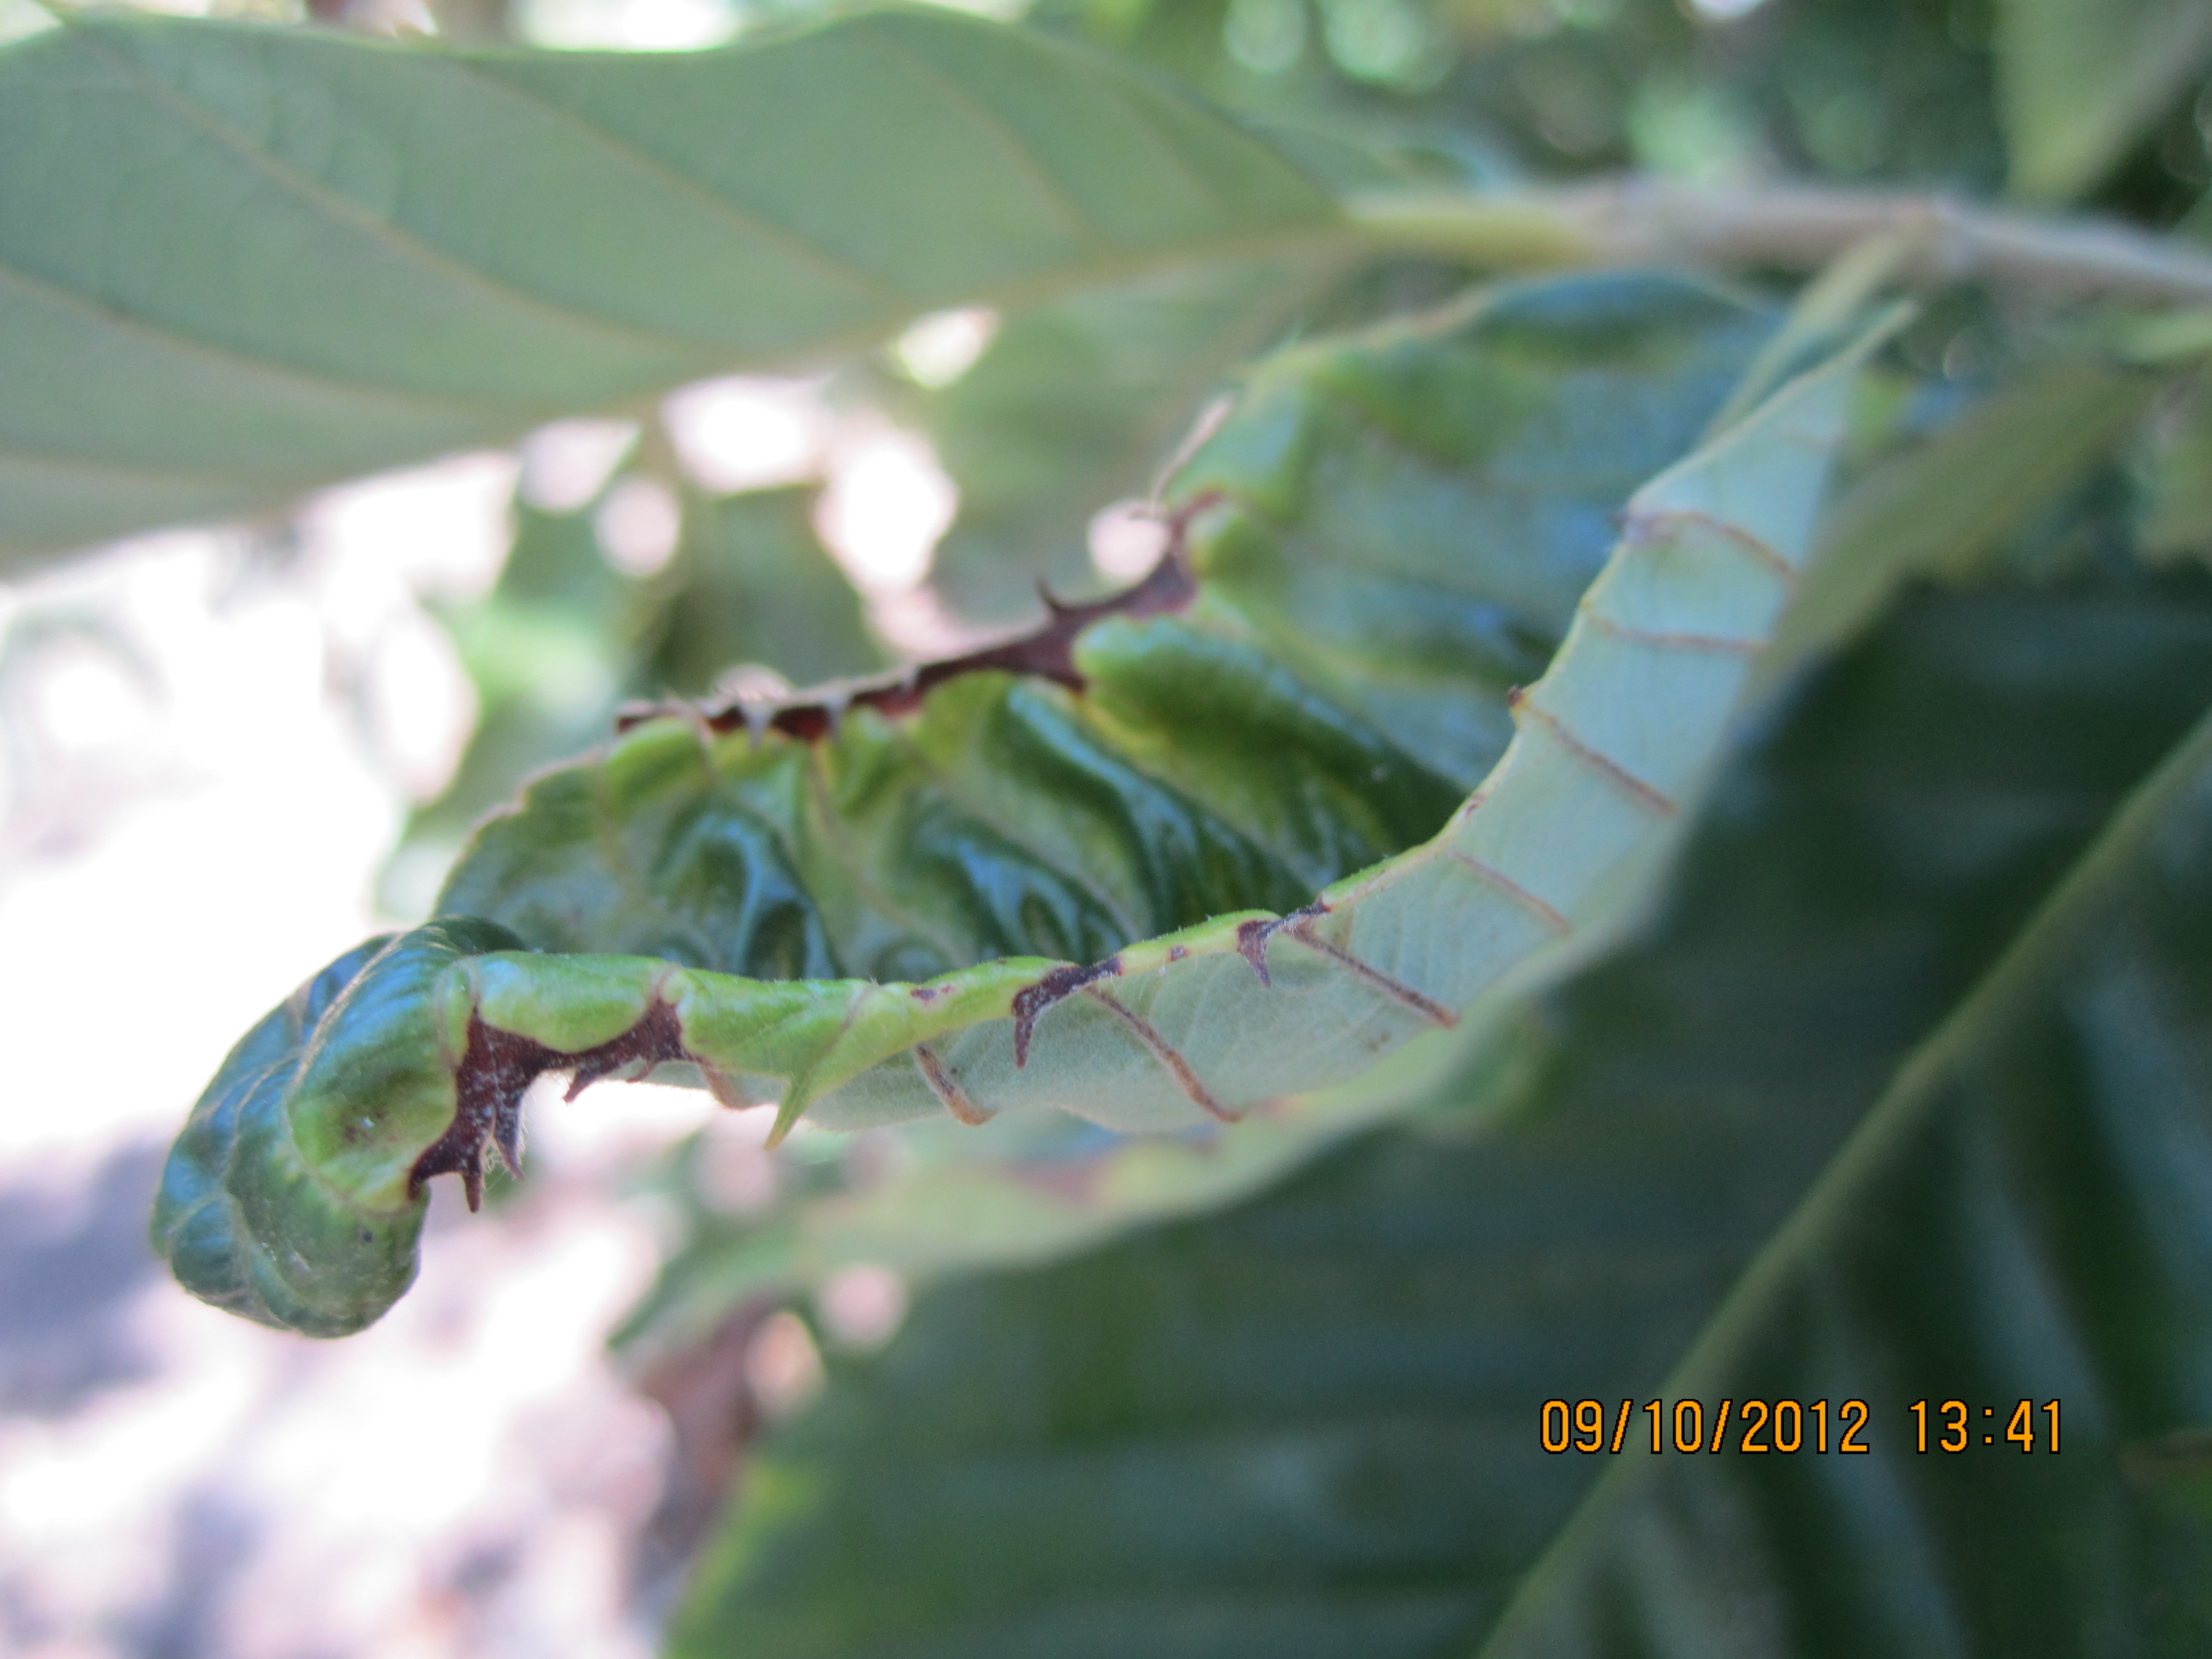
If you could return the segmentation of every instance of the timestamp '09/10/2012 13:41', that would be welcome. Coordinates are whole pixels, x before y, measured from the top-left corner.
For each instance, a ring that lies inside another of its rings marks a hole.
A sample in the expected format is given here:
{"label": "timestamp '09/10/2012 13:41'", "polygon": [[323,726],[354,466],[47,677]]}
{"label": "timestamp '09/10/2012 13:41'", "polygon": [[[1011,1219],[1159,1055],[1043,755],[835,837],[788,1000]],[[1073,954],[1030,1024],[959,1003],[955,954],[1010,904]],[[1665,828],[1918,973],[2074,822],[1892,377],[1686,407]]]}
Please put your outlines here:
{"label": "timestamp '09/10/2012 13:41'", "polygon": [[[1650,1452],[1863,1454],[1871,1452],[1869,1407],[1863,1399],[1802,1401],[1785,1399],[1646,1401],[1620,1400],[1616,1409],[1593,1397],[1574,1401],[1556,1398],[1541,1402],[1540,1438],[1546,1453],[1621,1453],[1647,1438]],[[1979,1408],[1978,1418],[1989,1419],[1978,1431],[1976,1410],[1963,1400],[1921,1401],[1908,1403],[1915,1453],[1960,1453],[1974,1446],[2005,1447],[2026,1453],[2060,1450],[2060,1402],[2024,1400]],[[1631,1423],[1638,1413],[1649,1419],[1631,1440]]]}

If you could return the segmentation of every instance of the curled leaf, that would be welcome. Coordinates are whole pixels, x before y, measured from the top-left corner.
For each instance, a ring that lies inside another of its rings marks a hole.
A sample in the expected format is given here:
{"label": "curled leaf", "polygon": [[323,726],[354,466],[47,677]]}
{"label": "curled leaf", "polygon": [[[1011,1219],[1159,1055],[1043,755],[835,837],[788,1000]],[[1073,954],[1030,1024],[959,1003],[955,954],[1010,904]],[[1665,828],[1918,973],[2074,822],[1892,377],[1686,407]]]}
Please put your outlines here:
{"label": "curled leaf", "polygon": [[468,1011],[446,972],[453,964],[516,943],[506,930],[483,921],[455,918],[368,942],[335,961],[263,1019],[234,1048],[194,1109],[166,1164],[152,1221],[153,1243],[184,1285],[204,1300],[256,1320],[317,1335],[346,1334],[378,1317],[412,1281],[423,1212],[415,1165],[453,1127]]}
{"label": "curled leaf", "polygon": [[[1711,766],[1748,668],[1798,580],[1859,351],[1788,386],[1742,422],[1634,493],[1616,546],[1540,679],[1504,697],[1516,732],[1491,773],[1426,840],[1329,882],[1305,904],[1241,905],[1146,938],[1072,884],[989,892],[1002,873],[969,864],[966,940],[930,922],[927,883],[893,893],[843,837],[876,814],[875,843],[912,853],[910,752],[951,731],[969,749],[1030,730],[1039,761],[1075,771],[1063,787],[1097,808],[1060,821],[1071,858],[1114,847],[1099,818],[1138,813],[1132,846],[1198,830],[1205,847],[1123,872],[1170,915],[1195,896],[1157,890],[1176,871],[1217,891],[1279,892],[1297,872],[1213,813],[1171,807],[1174,789],[1087,744],[1067,695],[979,672],[949,680],[920,723],[854,698],[839,730],[702,732],[709,718],[648,720],[597,761],[542,779],[518,813],[489,825],[447,891],[449,916],[345,960],[249,1038],[193,1113],[155,1226],[188,1285],[246,1313],[319,1333],[368,1322],[405,1286],[424,1182],[458,1171],[475,1199],[487,1150],[512,1161],[521,1092],[544,1071],[593,1079],[684,1069],[730,1105],[777,1102],[779,1135],[804,1113],[832,1128],[1053,1105],[1123,1130],[1176,1128],[1351,1076],[1419,1032],[1446,1027],[1509,973],[1534,971],[1607,912],[1634,866],[1663,847]],[[1189,617],[1100,615],[1069,643],[1073,671],[1107,711],[1164,650],[1184,684],[1212,671],[1267,690],[1269,672],[1199,592]],[[805,900],[795,860],[844,860],[839,925]],[[977,959],[993,926],[1104,950]],[[1306,716],[1308,747],[1342,757],[1351,722],[1320,723],[1291,684],[1275,685],[1277,702]],[[857,938],[877,963],[928,961],[935,973],[830,976]],[[1236,538],[1202,544],[1195,563],[1236,598]],[[731,972],[714,954],[729,939],[779,971]],[[674,859],[687,914],[654,890]]]}

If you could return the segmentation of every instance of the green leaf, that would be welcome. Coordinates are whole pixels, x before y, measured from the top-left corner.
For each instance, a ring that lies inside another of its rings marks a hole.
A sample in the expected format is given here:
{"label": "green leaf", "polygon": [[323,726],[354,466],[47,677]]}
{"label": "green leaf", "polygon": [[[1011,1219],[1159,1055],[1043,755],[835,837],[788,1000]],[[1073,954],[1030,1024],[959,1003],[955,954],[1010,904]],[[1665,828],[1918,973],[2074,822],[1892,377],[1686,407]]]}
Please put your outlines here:
{"label": "green leaf", "polygon": [[2212,65],[2212,9],[2191,0],[1999,0],[1998,58],[2001,109],[2012,162],[2011,184],[2018,193],[2045,199],[2064,199],[2094,185]]}
{"label": "green leaf", "polygon": [[855,16],[720,52],[662,55],[534,52],[375,43],[308,30],[85,15],[0,52],[0,376],[40,395],[11,398],[0,419],[0,557],[21,556],[149,526],[264,507],[313,485],[452,448],[501,441],[562,412],[618,404],[707,374],[811,359],[880,338],[914,314],[959,303],[1013,303],[1140,272],[1315,238],[1335,222],[1331,201],[1259,141],[1164,88],[1078,47],[934,10]]}
{"label": "green leaf", "polygon": [[1101,585],[1088,557],[1087,526],[1093,514],[1121,499],[1149,495],[1161,459],[1234,367],[1268,345],[1338,272],[1336,262],[1311,258],[1223,265],[1060,301],[1009,316],[971,370],[918,409],[960,493],[959,513],[935,552],[933,584],[965,614],[1005,619],[1027,610],[1040,577],[1063,595],[1094,592]]}
{"label": "green leaf", "polygon": [[866,632],[860,598],[815,536],[810,520],[813,491],[793,487],[714,499],[685,490],[679,542],[666,567],[643,580],[617,571],[601,553],[593,518],[608,491],[575,512],[548,513],[519,498],[514,504],[516,529],[499,582],[481,601],[439,610],[477,694],[479,722],[446,790],[414,813],[385,874],[383,900],[396,915],[423,914],[473,824],[508,799],[525,775],[588,748],[609,730],[623,697],[704,694],[734,664],[765,664],[791,678],[814,681],[879,665],[883,654]]}
{"label": "green leaf", "polygon": [[[1767,1652],[2203,1653],[2212,1637],[2212,716],[2134,798],[1973,994],[1918,1051],[1657,1392],[1662,1398],[1863,1401],[1871,1411],[1864,1459],[1629,1455],[1607,1478],[1528,1582],[1486,1655]],[[1944,1401],[1964,1406],[1948,1452]],[[2028,1444],[2007,1443],[2024,1403]]]}
{"label": "green leaf", "polygon": [[1977,575],[2007,540],[2108,460],[2114,446],[2138,423],[2156,383],[2090,360],[2063,359],[2027,369],[1971,408],[1932,438],[1887,457],[1857,481],[1829,516],[1821,557],[1759,668],[1761,679],[1777,682],[1796,664],[1835,647],[1875,617],[1898,586],[1912,580],[1966,580]]}
{"label": "green leaf", "polygon": [[[980,1275],[925,1291],[890,1346],[871,1360],[832,1358],[828,1392],[754,1455],[724,1533],[702,1559],[671,1650],[681,1659],[760,1650],[791,1659],[1359,1655],[1378,1659],[1468,1651],[1611,1461],[1541,1451],[1540,1401],[1654,1395],[1744,1265],[1786,1218],[1908,1052],[1981,974],[2123,797],[2212,699],[2212,581],[2106,564],[2051,586],[1913,596],[1838,664],[1815,674],[1717,793],[1659,924],[1632,950],[1544,1000],[1523,1024],[1523,1086],[1478,1102],[1461,1128],[1374,1134],[1255,1200],[1047,1269]],[[2039,1340],[1980,1279],[1899,1280],[1942,1301],[1929,1330]],[[1932,1516],[1918,1564],[1996,1551],[1996,1504],[1976,1498],[1959,1524]],[[1862,1216],[1910,1270],[1945,1237],[1887,1207]],[[2189,1166],[2138,1162],[2127,1184],[2147,1196],[2185,1194]],[[1888,1349],[1838,1328],[1827,1351],[1879,1366]],[[1778,1479],[1820,1480],[1837,1466],[1770,1458]],[[1893,1561],[1850,1580],[1877,1594],[1917,1565]],[[1761,1559],[1734,1540],[1705,1561],[1717,1573]],[[1837,1652],[1918,1651],[1904,1639],[1836,1644]],[[2086,1241],[2100,1237],[2086,1211],[2051,1212]],[[1806,1540],[1789,1559],[1817,1573],[1826,1540]],[[1734,1651],[1709,1627],[1681,1652]],[[2124,1006],[2134,980],[2084,992]],[[1707,1479],[1765,1478],[1744,1458]],[[2100,541],[2112,532],[2109,514],[2078,525]]]}
{"label": "green leaf", "polygon": [[[513,1160],[520,1088],[549,1066],[590,1078],[654,1065],[688,1066],[730,1103],[780,1099],[780,1128],[805,1111],[833,1127],[1053,1103],[1125,1128],[1180,1127],[1350,1075],[1413,1035],[1446,1025],[1506,972],[1574,950],[1669,839],[1709,766],[1750,659],[1804,556],[1855,358],[1809,375],[1631,498],[1624,544],[1576,611],[1577,564],[1607,526],[1583,481],[1680,435],[1725,395],[1712,355],[1750,347],[1740,311],[1679,284],[1601,281],[1507,296],[1431,335],[1405,329],[1295,355],[1193,461],[1184,481],[1224,507],[1194,550],[1201,589],[1170,562],[1127,611],[1075,626],[1062,686],[974,672],[939,685],[914,719],[896,684],[843,708],[731,709],[710,744],[694,719],[648,722],[599,759],[539,779],[518,812],[487,824],[441,904],[506,941],[422,990],[441,1006],[450,1115],[427,1139],[405,1119],[415,1181],[454,1169],[475,1188],[487,1145]],[[1557,659],[1524,695],[1504,696],[1572,615]],[[1364,616],[1374,671],[1362,687],[1346,618]],[[1495,756],[1490,781],[1455,811],[1453,800]],[[331,1108],[381,1122],[375,1099]],[[1511,556],[1503,528],[1549,556]],[[1364,500],[1370,519],[1330,517]]]}
{"label": "green leaf", "polygon": [[2212,562],[2212,374],[2199,372],[2170,414],[2162,439],[2147,458],[2146,508],[2142,533],[2147,550],[2155,557],[2193,556]]}
{"label": "green leaf", "polygon": [[650,598],[656,615],[650,652],[631,678],[634,689],[646,696],[704,696],[732,665],[744,663],[769,666],[790,682],[805,685],[879,666],[884,653],[867,632],[860,597],[818,540],[811,521],[815,491],[806,487],[760,491],[688,503],[682,541]]}

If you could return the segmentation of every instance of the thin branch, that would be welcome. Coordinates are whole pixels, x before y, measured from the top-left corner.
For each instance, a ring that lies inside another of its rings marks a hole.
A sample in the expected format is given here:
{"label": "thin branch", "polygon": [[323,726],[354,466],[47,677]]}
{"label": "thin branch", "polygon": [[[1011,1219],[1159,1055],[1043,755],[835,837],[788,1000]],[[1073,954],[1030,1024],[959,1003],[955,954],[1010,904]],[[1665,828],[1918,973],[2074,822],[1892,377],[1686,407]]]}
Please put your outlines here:
{"label": "thin branch", "polygon": [[1452,196],[1379,196],[1354,200],[1348,210],[1355,227],[1376,241],[1510,268],[1668,263],[1814,270],[1873,237],[1900,237],[1911,249],[1899,274],[1923,283],[1978,279],[2069,295],[2095,295],[2145,301],[2212,303],[2212,250],[2106,222],[2033,215],[1922,193],[1794,185],[1713,189],[1629,180],[1544,191]]}

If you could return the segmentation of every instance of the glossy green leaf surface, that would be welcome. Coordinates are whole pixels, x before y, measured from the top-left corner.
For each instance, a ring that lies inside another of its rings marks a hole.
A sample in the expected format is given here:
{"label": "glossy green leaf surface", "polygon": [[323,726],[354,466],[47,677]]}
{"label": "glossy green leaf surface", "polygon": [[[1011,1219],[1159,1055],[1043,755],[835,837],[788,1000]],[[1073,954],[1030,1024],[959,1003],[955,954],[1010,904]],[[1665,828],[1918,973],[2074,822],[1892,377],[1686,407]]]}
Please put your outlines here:
{"label": "glossy green leaf surface", "polygon": [[519,779],[601,742],[625,698],[702,695],[736,665],[777,663],[782,672],[809,683],[880,666],[884,654],[866,629],[859,596],[821,545],[811,523],[813,490],[786,487],[720,498],[684,491],[678,544],[666,566],[643,579],[615,569],[602,553],[593,520],[621,474],[592,501],[573,511],[550,513],[518,498],[508,557],[493,592],[470,604],[441,606],[439,613],[477,696],[478,723],[447,787],[414,812],[384,878],[387,908],[400,915],[424,914],[475,822],[510,799]]}
{"label": "glossy green leaf surface", "polygon": [[[856,710],[828,743],[725,737],[709,755],[675,721],[642,728],[606,758],[549,776],[486,831],[449,883],[441,909],[499,918],[542,950],[629,950],[757,977],[917,978],[1010,954],[1092,962],[1128,942],[1249,908],[1291,908],[1328,884],[1427,838],[1503,754],[1511,730],[1504,693],[1539,677],[1613,538],[1612,516],[1640,480],[1689,447],[1765,323],[1694,288],[1630,279],[1528,290],[1468,317],[1289,352],[1255,374],[1237,413],[1177,477],[1173,499],[1224,498],[1194,530],[1198,601],[1178,616],[1099,623],[1077,647],[1085,691],[983,674],[942,686],[916,722]],[[773,855],[747,860],[714,890],[732,915],[679,928],[712,844],[774,835]],[[612,818],[629,842],[619,860],[598,826]],[[637,904],[635,869],[658,903]]]}
{"label": "glossy green leaf surface", "polygon": [[266,506],[313,485],[455,447],[501,441],[561,413],[616,404],[719,370],[797,362],[878,339],[915,314],[954,304],[1018,301],[1326,229],[1333,203],[1267,147],[1171,90],[1075,46],[933,9],[854,16],[720,52],[667,55],[530,52],[374,43],[327,33],[177,20],[82,17],[0,52],[0,375],[43,390],[0,414],[0,556],[27,556],[145,526]]}
{"label": "glossy green leaf surface", "polygon": [[[940,685],[911,719],[850,705],[835,734],[811,741],[753,723],[710,743],[690,720],[649,721],[600,758],[539,779],[515,813],[489,823],[449,884],[441,908],[498,933],[502,944],[422,990],[435,1010],[374,1016],[429,1023],[453,1104],[427,1140],[406,1115],[410,1181],[352,1194],[371,1211],[417,1204],[422,1178],[451,1168],[475,1184],[487,1146],[513,1159],[520,1087],[550,1065],[593,1076],[680,1065],[732,1103],[781,1099],[780,1125],[806,1111],[832,1127],[1050,1103],[1126,1128],[1185,1127],[1349,1075],[1415,1033],[1451,1024],[1484,988],[1607,913],[1637,860],[1655,855],[1708,769],[1750,659],[1804,557],[1854,361],[1808,376],[1629,500],[1626,542],[1576,607],[1623,449],[1674,447],[1726,392],[1719,365],[1747,348],[1758,325],[1729,305],[1674,283],[1599,282],[1513,295],[1438,325],[1293,354],[1189,465],[1183,483],[1218,508],[1193,551],[1200,586],[1182,613],[1098,620],[1074,641],[1083,691],[979,672]],[[1375,672],[1360,685],[1343,619],[1369,616]],[[1562,627],[1566,641],[1508,717],[1506,690],[1538,665]],[[1388,528],[1329,516],[1364,498]],[[1288,665],[1267,652],[1288,626],[1302,653]],[[1611,429],[1560,424],[1588,407]],[[373,1097],[343,1109],[381,1124]],[[1495,758],[1484,789],[1453,803]]]}
{"label": "glossy green leaf surface", "polygon": [[[2124,798],[2212,699],[2212,583],[2112,562],[2110,502],[2064,532],[2091,567],[2045,587],[1915,597],[1788,706],[1778,727],[1719,788],[1659,925],[1632,951],[1538,1004],[1522,1035],[1522,1085],[1477,1109],[1460,1133],[1376,1134],[1253,1201],[1049,1269],[978,1276],[927,1291],[879,1358],[835,1362],[823,1400],[756,1455],[725,1534],[702,1560],[672,1651],[688,1659],[762,1650],[792,1656],[1464,1655],[1474,1648],[1610,1462],[1541,1450],[1540,1401],[1656,1395],[1742,1268],[1790,1215],[1914,1044],[1972,988]],[[1985,1278],[1920,1279],[1913,1268],[1989,1212],[1944,1219],[1882,1204],[1858,1214],[1899,1263],[1899,1302],[1926,1340],[2008,1343],[2065,1359],[2075,1342],[2156,1342],[2126,1297],[2063,1328],[2002,1317],[2014,1304]],[[1959,1508],[1924,1510],[1890,1541],[1910,1554],[1852,1576],[1868,1596],[1919,1585],[1961,1553],[1996,1563],[2025,1495],[2008,1485],[1975,1500],[1980,1464],[1951,1474]],[[1568,1590],[1562,1609],[1621,1612],[1602,1632],[1629,1650],[1778,1652],[1825,1651],[1809,1619],[1800,1647],[1760,1646],[1758,1619],[1665,1649],[1669,1622]],[[2100,1236],[2081,1204],[2178,1193],[2188,1164],[2136,1165],[2060,1207],[2041,1187],[2019,1198],[2079,1239]],[[1836,1465],[1768,1460],[1797,1508],[1785,1566],[1827,1583],[1820,1484]],[[1886,1364],[1890,1335],[1808,1313],[1776,1339],[1809,1330],[1839,1364]],[[1672,1553],[1638,1554],[1637,1540],[1692,1538],[1679,1512],[1642,1510],[1609,1534],[1617,1559],[1664,1576]],[[1727,1574],[1765,1566],[1755,1525],[1711,1545],[1693,1582],[1716,1610]],[[1928,1621],[1947,1649],[1868,1639],[1836,1651],[2082,1651],[1977,1640],[1979,1628]],[[1911,1166],[1929,1180],[1970,1167],[1929,1146]],[[1976,1162],[1977,1192],[1996,1195],[2005,1172]],[[2125,1000],[2093,973],[2077,981],[2085,997]],[[1994,1272],[2015,1233],[2001,1231],[1984,1248]],[[1767,1479],[1748,1459],[1724,1478]]]}

